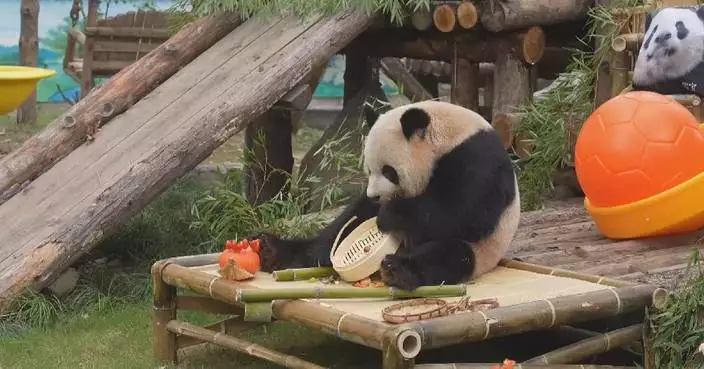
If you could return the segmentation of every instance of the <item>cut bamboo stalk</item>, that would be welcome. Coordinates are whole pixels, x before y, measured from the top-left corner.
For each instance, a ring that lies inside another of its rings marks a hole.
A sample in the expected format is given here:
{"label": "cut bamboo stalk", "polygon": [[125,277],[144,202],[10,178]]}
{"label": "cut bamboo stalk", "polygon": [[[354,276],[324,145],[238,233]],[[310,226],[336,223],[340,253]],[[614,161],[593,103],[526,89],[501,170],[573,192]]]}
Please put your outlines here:
{"label": "cut bamboo stalk", "polygon": [[462,28],[467,29],[471,29],[477,24],[479,16],[478,17],[478,12],[474,4],[470,1],[465,0],[460,3],[457,8],[457,19],[458,23]]}
{"label": "cut bamboo stalk", "polygon": [[270,300],[265,302],[260,302],[246,303],[244,307],[244,311],[243,320],[246,322],[255,322],[268,323],[272,321],[273,311],[273,304]]}
{"label": "cut bamboo stalk", "polygon": [[524,364],[567,364],[580,362],[594,356],[608,352],[614,348],[620,347],[629,343],[640,339],[643,328],[643,324],[636,324],[634,325],[619,329],[579,341],[525,361]]}
{"label": "cut bamboo stalk", "polygon": [[620,287],[635,286],[636,284],[632,282],[618,280],[606,277],[585,274],[563,269],[542,266],[509,259],[502,259],[499,264],[504,267],[518,269],[532,272],[576,279],[609,286],[614,287]]}
{"label": "cut bamboo stalk", "polygon": [[333,268],[329,267],[312,267],[310,268],[297,268],[278,270],[273,272],[272,275],[273,279],[277,281],[290,281],[307,280],[313,278],[318,278],[331,276],[335,273]]}
{"label": "cut bamboo stalk", "polygon": [[639,50],[642,43],[644,39],[644,33],[628,33],[617,36],[613,39],[611,46],[613,51],[620,52],[630,51],[635,53]]}
{"label": "cut bamboo stalk", "polygon": [[384,340],[382,350],[382,369],[409,369],[414,367],[414,359],[421,352],[422,339],[421,334],[412,329],[405,328],[393,329],[388,330],[384,336]]}
{"label": "cut bamboo stalk", "polygon": [[628,53],[624,52],[619,52],[611,51],[611,62],[610,66],[611,70],[611,96],[618,96],[628,85],[629,57]]}
{"label": "cut bamboo stalk", "polygon": [[173,320],[166,325],[170,332],[185,336],[191,337],[237,351],[244,354],[255,357],[289,368],[312,369],[324,369],[324,367],[314,364],[291,355],[287,355],[251,342],[230,336],[219,332],[215,332],[199,326],[184,322]]}
{"label": "cut bamboo stalk", "polygon": [[451,5],[447,4],[441,4],[436,7],[433,12],[433,22],[436,28],[442,32],[451,32],[455,28],[457,21],[455,15],[455,11]]}
{"label": "cut bamboo stalk", "polygon": [[479,341],[563,325],[615,316],[639,310],[652,305],[653,294],[657,287],[648,285],[640,285],[618,288],[613,288],[573,295],[563,296],[496,308],[490,310],[452,315],[414,322],[412,326],[423,333],[423,344],[425,349],[444,347],[464,342]]}
{"label": "cut bamboo stalk", "polygon": [[[542,365],[520,364],[516,364],[512,366],[515,369],[636,369],[636,367],[628,366],[596,365]],[[453,363],[451,364],[425,364],[415,365],[413,369],[490,369],[495,368],[499,363]]]}
{"label": "cut bamboo stalk", "polygon": [[429,297],[452,297],[466,295],[466,284],[454,285],[422,286],[410,291],[401,290],[393,287],[379,288],[335,287],[330,287],[312,286],[308,288],[303,287],[299,288],[257,288],[247,289],[237,288],[235,295],[235,300],[241,303],[262,302],[275,300],[300,299],[324,299],[328,298],[332,299],[345,298],[390,298]]}
{"label": "cut bamboo stalk", "polygon": [[151,272],[152,282],[153,314],[153,348],[156,359],[174,363],[177,361],[177,347],[176,336],[167,330],[167,326],[168,322],[176,319],[177,314],[176,305],[176,288],[164,282],[162,275],[164,269],[168,263],[162,261],[153,264]]}

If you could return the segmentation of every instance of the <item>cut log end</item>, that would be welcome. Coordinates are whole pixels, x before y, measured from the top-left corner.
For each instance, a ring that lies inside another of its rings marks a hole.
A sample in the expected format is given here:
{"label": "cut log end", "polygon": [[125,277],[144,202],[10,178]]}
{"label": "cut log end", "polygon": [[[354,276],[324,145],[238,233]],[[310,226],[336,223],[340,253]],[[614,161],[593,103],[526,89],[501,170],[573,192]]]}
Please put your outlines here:
{"label": "cut log end", "polygon": [[546,43],[544,31],[540,26],[533,26],[526,31],[523,38],[523,46],[522,53],[525,62],[531,65],[537,63],[541,59],[544,52]]}
{"label": "cut log end", "polygon": [[426,30],[431,27],[432,23],[433,23],[431,14],[428,10],[424,9],[420,9],[413,13],[410,18],[411,23],[414,28],[422,31]]}
{"label": "cut log end", "polygon": [[437,29],[443,32],[450,32],[455,28],[456,22],[455,12],[451,6],[446,4],[442,4],[435,8],[433,15],[433,21]]}
{"label": "cut log end", "polygon": [[471,1],[464,1],[457,7],[457,19],[460,26],[465,29],[470,29],[474,27],[477,23],[478,19],[478,13],[476,8]]}
{"label": "cut log end", "polygon": [[494,116],[491,123],[497,133],[498,134],[503,145],[506,149],[510,148],[514,141],[514,132],[515,128],[519,121],[519,118],[515,115],[503,113],[499,113]]}

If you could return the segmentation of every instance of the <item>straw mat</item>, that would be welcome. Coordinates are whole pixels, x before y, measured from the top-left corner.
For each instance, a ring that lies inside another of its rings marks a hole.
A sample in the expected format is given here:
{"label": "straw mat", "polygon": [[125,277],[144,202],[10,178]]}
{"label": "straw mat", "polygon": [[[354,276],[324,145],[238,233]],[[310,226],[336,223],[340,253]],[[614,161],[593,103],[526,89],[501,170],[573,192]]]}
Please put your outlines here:
{"label": "straw mat", "polygon": [[[501,306],[507,306],[557,297],[577,294],[607,289],[612,287],[581,280],[498,266],[493,270],[471,281],[467,288],[467,295],[472,299],[496,298]],[[374,320],[383,321],[381,314],[382,309],[400,301],[388,299],[367,299],[322,299],[318,300],[308,299],[303,300],[324,305],[344,312],[356,314]],[[334,288],[340,286],[345,286],[344,282],[337,284],[324,284],[320,282],[298,281],[276,282],[271,274],[258,272],[253,280],[236,283],[243,288],[288,288],[322,286]],[[218,266],[214,264],[190,268],[218,276]],[[461,299],[461,297],[444,298],[450,303]]]}

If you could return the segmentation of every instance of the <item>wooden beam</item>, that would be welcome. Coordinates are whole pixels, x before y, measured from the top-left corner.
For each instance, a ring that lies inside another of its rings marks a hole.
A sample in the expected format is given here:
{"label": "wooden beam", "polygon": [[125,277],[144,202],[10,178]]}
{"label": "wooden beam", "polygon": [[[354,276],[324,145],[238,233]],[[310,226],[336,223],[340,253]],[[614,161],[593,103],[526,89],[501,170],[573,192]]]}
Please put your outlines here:
{"label": "wooden beam", "polygon": [[513,32],[499,33],[480,32],[464,33],[449,37],[445,33],[429,31],[421,32],[407,29],[387,30],[381,32],[372,30],[363,34],[345,49],[346,53],[352,50],[359,50],[371,56],[384,57],[405,57],[419,59],[452,61],[454,53],[454,46],[455,38],[457,43],[458,57],[474,62],[494,62],[500,53],[497,45],[502,44],[511,45],[501,52],[510,52],[518,59],[530,64],[536,63],[542,58],[545,48],[545,35],[541,27],[530,27],[526,29]]}
{"label": "wooden beam", "polygon": [[492,32],[496,32],[520,29],[525,27],[557,24],[585,17],[587,12],[594,0],[500,0],[498,6],[490,7],[496,1],[482,1],[478,3],[481,23],[484,28]]}
{"label": "wooden beam", "polygon": [[165,40],[172,36],[168,29],[143,28],[127,27],[117,27],[95,26],[87,26],[83,29],[86,36],[102,36],[123,37],[142,38],[163,39]]}

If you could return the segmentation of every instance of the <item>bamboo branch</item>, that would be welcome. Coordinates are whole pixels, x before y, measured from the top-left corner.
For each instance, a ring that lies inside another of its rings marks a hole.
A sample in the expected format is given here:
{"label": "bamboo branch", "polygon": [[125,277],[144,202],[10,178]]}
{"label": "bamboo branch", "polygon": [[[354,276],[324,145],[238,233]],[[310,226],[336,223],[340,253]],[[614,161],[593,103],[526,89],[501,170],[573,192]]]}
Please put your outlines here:
{"label": "bamboo branch", "polygon": [[312,267],[310,268],[297,268],[278,270],[273,272],[272,275],[273,279],[277,281],[288,281],[307,280],[313,278],[317,278],[330,276],[334,273],[334,269],[330,267]]}
{"label": "bamboo branch", "polygon": [[313,298],[318,299],[361,298],[397,298],[442,296],[447,297],[463,296],[466,292],[467,285],[462,284],[458,285],[421,286],[412,291],[405,291],[393,287],[381,288],[373,287],[369,288],[347,287],[321,287],[317,286],[306,288],[257,288],[247,289],[237,288],[235,295],[235,301],[242,303],[261,302],[276,300],[285,300]]}

